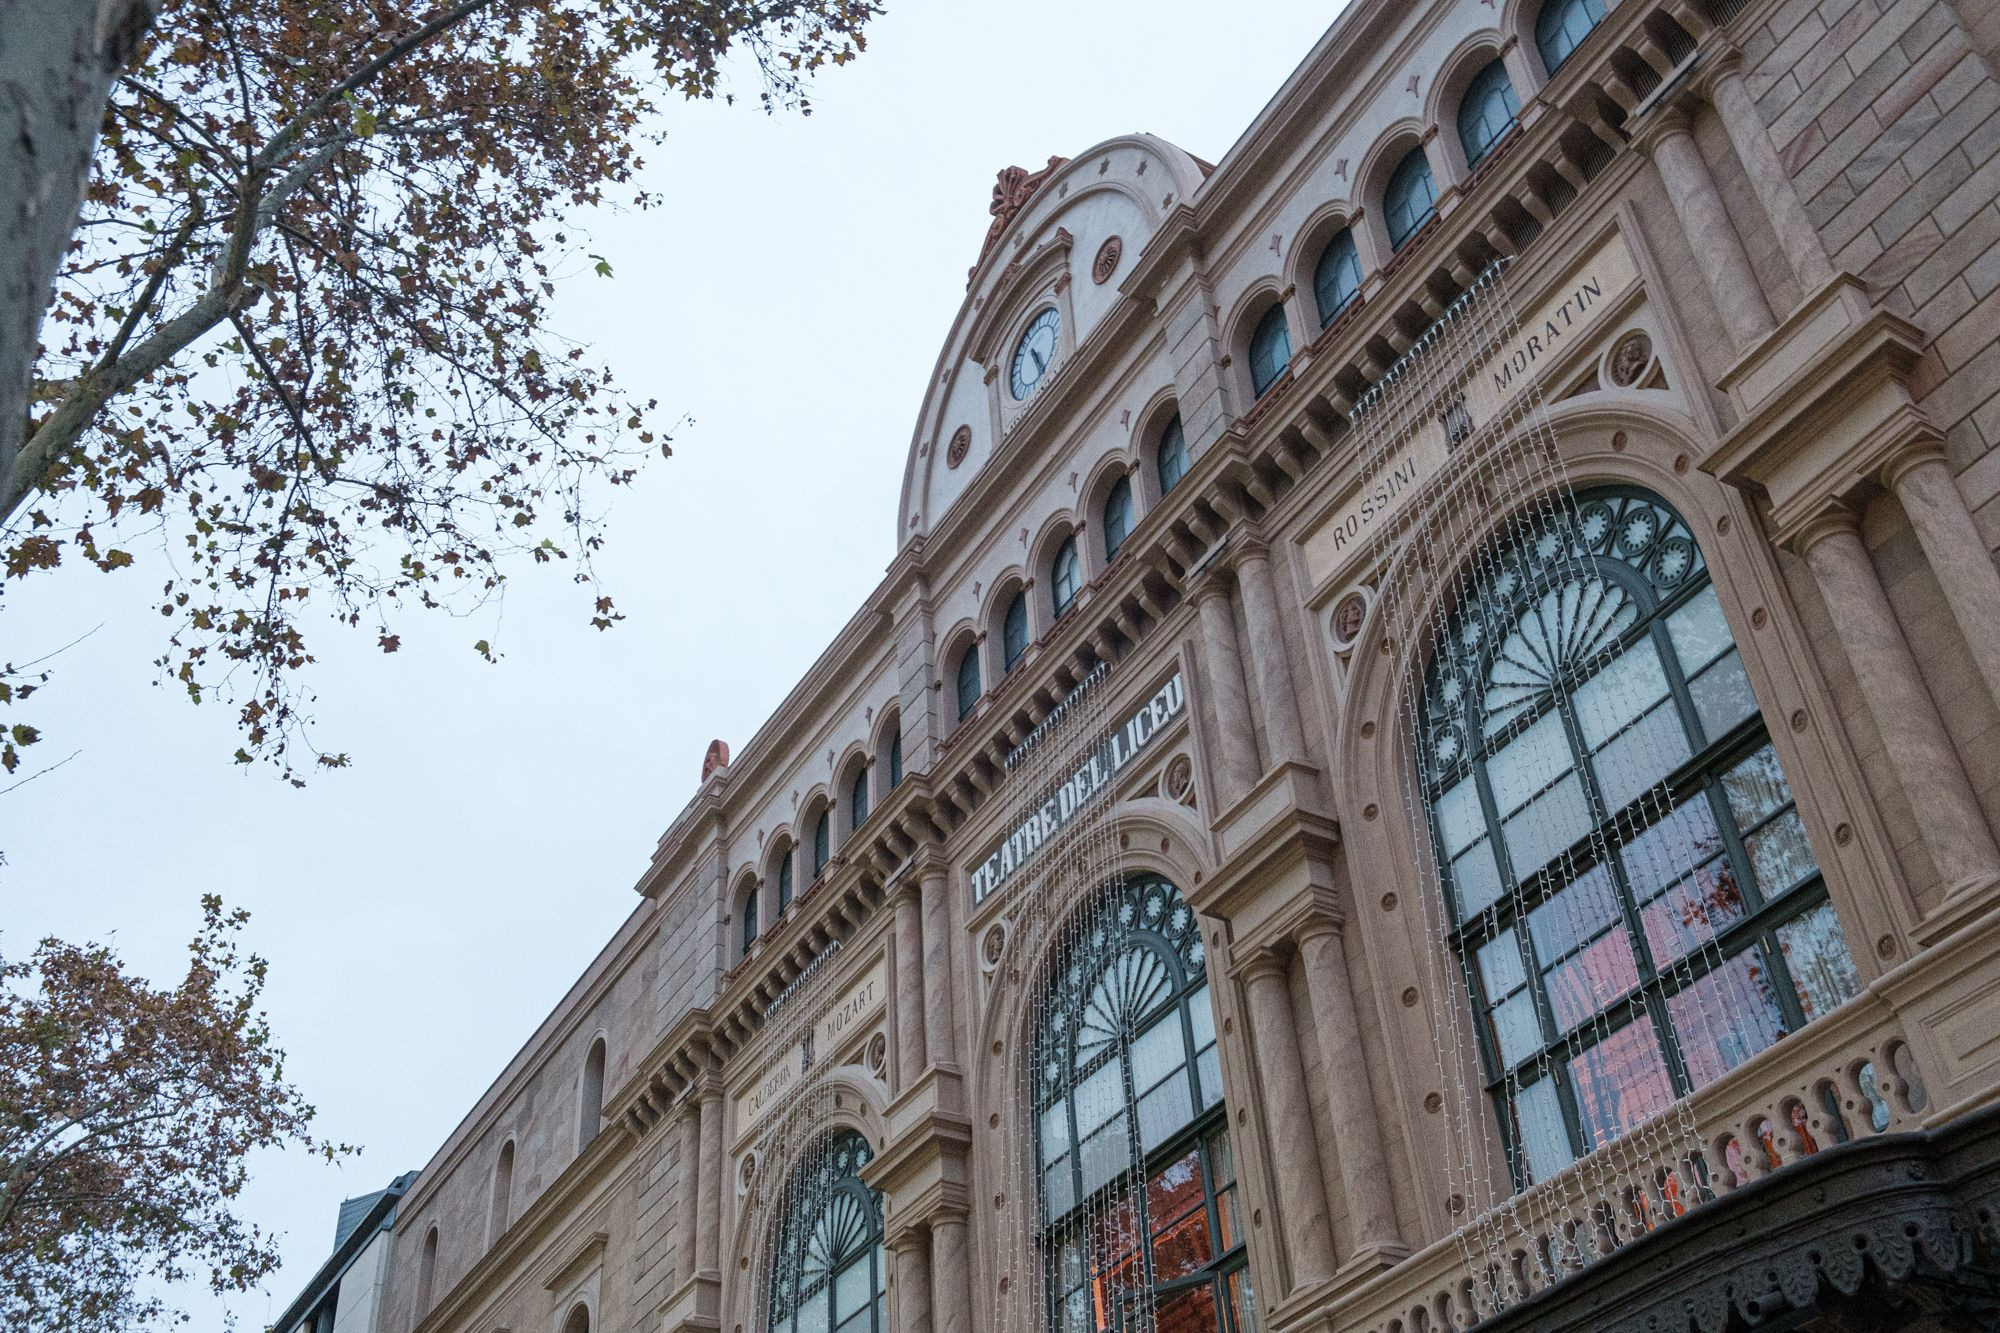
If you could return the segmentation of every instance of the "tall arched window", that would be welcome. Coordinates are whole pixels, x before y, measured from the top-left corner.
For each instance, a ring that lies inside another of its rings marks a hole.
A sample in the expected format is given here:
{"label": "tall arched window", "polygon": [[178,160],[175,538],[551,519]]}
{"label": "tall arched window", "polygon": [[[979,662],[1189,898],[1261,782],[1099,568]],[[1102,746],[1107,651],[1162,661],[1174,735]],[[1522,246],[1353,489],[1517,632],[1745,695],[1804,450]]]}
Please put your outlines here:
{"label": "tall arched window", "polygon": [[1426,153],[1420,145],[1406,154],[1389,178],[1384,191],[1384,212],[1389,238],[1393,248],[1400,249],[1434,216],[1435,194],[1434,180]]}
{"label": "tall arched window", "polygon": [[896,729],[891,735],[888,756],[889,785],[891,792],[900,784],[904,777],[900,722],[899,718],[895,724]]}
{"label": "tall arched window", "polygon": [[1560,67],[1605,16],[1604,0],[1547,0],[1537,19],[1535,31],[1537,45],[1546,69],[1551,75]]}
{"label": "tall arched window", "polygon": [[1540,507],[1482,554],[1427,677],[1421,728],[1426,794],[1466,982],[1479,1010],[1482,1055],[1519,1184],[1544,1179],[1856,994],[1859,980],[1699,548],[1683,519],[1652,494],[1610,487]]}
{"label": "tall arched window", "polygon": [[1156,449],[1156,461],[1162,497],[1172,490],[1187,473],[1189,462],[1181,417],[1176,413],[1164,428]]}
{"label": "tall arched window", "polygon": [[1283,303],[1274,303],[1262,317],[1252,333],[1249,345],[1249,361],[1254,393],[1261,397],[1278,379],[1288,367],[1292,352]]}
{"label": "tall arched window", "polygon": [[1011,672],[1023,657],[1029,644],[1028,609],[1024,591],[1017,591],[1008,604],[1003,619],[1002,638],[1003,672]]}
{"label": "tall arched window", "polygon": [[956,674],[956,692],[958,717],[961,722],[972,714],[978,703],[982,691],[977,641],[967,643],[959,659]]}
{"label": "tall arched window", "polygon": [[603,1093],[606,1069],[606,1042],[600,1035],[590,1046],[583,1069],[579,1101],[579,1150],[587,1146],[597,1137],[602,1125]]}
{"label": "tall arched window", "polygon": [[746,957],[750,954],[760,931],[759,911],[760,907],[757,887],[753,881],[744,894],[740,910],[741,916],[741,956]]}
{"label": "tall arched window", "polygon": [[1158,876],[1144,876],[1105,891],[1053,963],[1041,1004],[1034,1055],[1037,1152],[1053,1327],[1066,1333],[1125,1328],[1139,1312],[1121,1306],[1147,1292],[1157,1302],[1154,1328],[1249,1333],[1255,1327],[1212,1012],[1199,923],[1174,886]]}
{"label": "tall arched window", "polygon": [[865,821],[869,812],[869,792],[867,771],[865,767],[857,770],[850,789],[850,828],[859,829]]}
{"label": "tall arched window", "polygon": [[489,1249],[504,1234],[509,1224],[515,1161],[515,1143],[511,1138],[501,1148],[494,1170],[489,1211],[488,1244]]}
{"label": "tall arched window", "polygon": [[1103,512],[1103,537],[1107,563],[1116,557],[1131,529],[1133,516],[1132,493],[1129,478],[1120,476],[1107,497]]}
{"label": "tall arched window", "polygon": [[586,1304],[579,1302],[569,1311],[562,1328],[562,1333],[590,1333],[591,1326],[590,1311]]}
{"label": "tall arched window", "polygon": [[1459,131],[1468,166],[1476,167],[1507,132],[1514,127],[1519,108],[1517,97],[1502,61],[1495,59],[1474,76],[1460,104],[1458,119]]}
{"label": "tall arched window", "polygon": [[829,811],[823,808],[819,813],[815,822],[812,841],[812,868],[815,881],[823,873],[830,860],[831,840]]}
{"label": "tall arched window", "polygon": [[1060,618],[1074,602],[1080,588],[1080,563],[1075,540],[1072,536],[1065,539],[1057,550],[1051,565],[1051,590],[1053,613]]}
{"label": "tall arched window", "polygon": [[849,1129],[812,1151],[787,1184],[772,1260],[768,1327],[775,1333],[886,1333],[886,1264],[883,1247],[881,1199],[859,1177],[872,1155],[866,1140]]}
{"label": "tall arched window", "polygon": [[1314,282],[1316,302],[1322,327],[1331,324],[1352,302],[1360,290],[1361,272],[1356,242],[1350,228],[1343,227],[1324,245],[1315,267]]}
{"label": "tall arched window", "polygon": [[778,867],[777,910],[781,915],[792,902],[794,894],[794,864],[796,848],[788,844],[784,850]]}
{"label": "tall arched window", "polygon": [[439,1232],[436,1224],[427,1229],[420,1254],[416,1299],[417,1319],[421,1319],[431,1311],[434,1302],[439,1243]]}

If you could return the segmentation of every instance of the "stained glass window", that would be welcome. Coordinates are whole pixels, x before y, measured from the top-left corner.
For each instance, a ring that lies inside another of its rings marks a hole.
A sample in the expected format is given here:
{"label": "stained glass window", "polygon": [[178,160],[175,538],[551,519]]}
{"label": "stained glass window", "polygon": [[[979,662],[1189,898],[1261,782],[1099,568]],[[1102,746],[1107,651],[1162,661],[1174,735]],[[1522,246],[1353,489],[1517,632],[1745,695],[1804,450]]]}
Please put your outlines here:
{"label": "stained glass window", "polygon": [[1011,672],[1023,657],[1029,644],[1028,611],[1025,592],[1016,592],[1007,607],[1003,620],[1002,644],[1003,658],[1003,672]]}
{"label": "stained glass window", "polygon": [[1517,98],[1502,61],[1495,59],[1474,76],[1461,102],[1458,117],[1459,132],[1468,165],[1476,167],[1507,132],[1514,127],[1519,108]]}
{"label": "stained glass window", "polygon": [[1479,556],[1426,684],[1421,723],[1426,794],[1459,954],[1476,1007],[1487,1074],[1520,1184],[1547,1177],[1855,995],[1859,980],[1698,545],[1681,517],[1648,492],[1611,487],[1542,506]]}
{"label": "stained glass window", "polygon": [[1314,282],[1316,301],[1322,327],[1328,325],[1343,312],[1360,292],[1361,272],[1356,242],[1350,228],[1342,228],[1324,247],[1315,266]]}
{"label": "stained glass window", "polygon": [[1392,248],[1400,249],[1434,216],[1436,191],[1429,161],[1422,147],[1416,147],[1405,156],[1391,175],[1384,190],[1384,209],[1387,228]]}
{"label": "stained glass window", "polygon": [[1154,1327],[1200,1333],[1254,1333],[1240,1206],[1223,1104],[1219,1054],[1198,921],[1173,884],[1148,875],[1113,887],[1081,915],[1054,961],[1041,1006],[1034,1050],[1037,1153],[1052,1326],[1061,1333],[1089,1333],[1131,1327],[1145,1312],[1134,1303],[1152,1300]]}
{"label": "stained glass window", "polygon": [[848,1129],[812,1152],[787,1184],[783,1199],[783,1219],[772,1258],[769,1328],[775,1333],[886,1333],[885,1295],[887,1274],[884,1254],[881,1199],[859,1177],[872,1155],[865,1138]]}
{"label": "stained glass window", "polygon": [[1080,564],[1074,536],[1065,539],[1057,551],[1051,566],[1051,587],[1053,611],[1058,617],[1065,613],[1074,602],[1080,588]]}
{"label": "stained glass window", "polygon": [[1292,354],[1285,314],[1282,303],[1273,305],[1260,320],[1252,334],[1249,346],[1249,360],[1254,392],[1259,396],[1267,392],[1288,367]]}
{"label": "stained glass window", "polygon": [[958,716],[961,722],[974,711],[981,695],[981,684],[977,642],[967,644],[959,659],[956,676],[956,689]]}
{"label": "stained glass window", "polygon": [[1121,477],[1114,485],[1106,499],[1103,515],[1103,525],[1105,552],[1107,562],[1116,557],[1130,531],[1132,524],[1132,495],[1129,478]]}
{"label": "stained glass window", "polygon": [[1537,45],[1546,69],[1551,75],[1560,67],[1605,16],[1604,0],[1548,0],[1538,16],[1535,32]]}
{"label": "stained glass window", "polygon": [[1176,413],[1164,428],[1156,450],[1156,456],[1161,494],[1169,493],[1186,473],[1189,463],[1181,417]]}

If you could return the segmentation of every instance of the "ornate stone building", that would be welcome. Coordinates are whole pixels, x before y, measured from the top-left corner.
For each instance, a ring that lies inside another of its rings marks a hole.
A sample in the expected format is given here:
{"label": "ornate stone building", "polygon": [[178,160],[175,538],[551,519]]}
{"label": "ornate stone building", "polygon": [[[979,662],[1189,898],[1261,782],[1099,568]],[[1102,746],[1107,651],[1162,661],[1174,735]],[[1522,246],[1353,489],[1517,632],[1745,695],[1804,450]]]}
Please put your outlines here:
{"label": "ornate stone building", "polygon": [[2000,9],[1984,0],[1355,0],[1218,165],[1139,134],[1001,176],[965,300],[924,390],[905,477],[895,558],[877,590],[740,754],[717,744],[640,882],[638,907],[401,1200],[383,1327],[397,1333],[1004,1333],[1071,1330],[1991,1328],[2000,1314],[2000,604]]}

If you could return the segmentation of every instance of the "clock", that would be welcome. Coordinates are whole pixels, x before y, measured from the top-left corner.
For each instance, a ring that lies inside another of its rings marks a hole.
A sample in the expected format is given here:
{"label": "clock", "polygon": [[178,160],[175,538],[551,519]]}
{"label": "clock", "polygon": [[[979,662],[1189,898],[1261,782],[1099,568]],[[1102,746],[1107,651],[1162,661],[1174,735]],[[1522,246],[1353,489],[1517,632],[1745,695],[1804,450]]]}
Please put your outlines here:
{"label": "clock", "polygon": [[1025,399],[1038,387],[1052,365],[1056,355],[1061,318],[1055,308],[1049,307],[1038,314],[1023,334],[1016,348],[1011,369],[1010,386],[1013,398],[1018,401]]}

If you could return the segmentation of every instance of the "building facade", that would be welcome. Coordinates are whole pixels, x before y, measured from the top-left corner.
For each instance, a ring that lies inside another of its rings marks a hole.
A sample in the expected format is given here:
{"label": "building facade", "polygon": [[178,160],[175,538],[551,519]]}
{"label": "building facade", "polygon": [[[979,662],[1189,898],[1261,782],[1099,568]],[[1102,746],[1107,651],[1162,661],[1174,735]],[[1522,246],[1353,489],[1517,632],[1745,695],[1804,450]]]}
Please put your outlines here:
{"label": "building facade", "polygon": [[1355,0],[1218,165],[1141,134],[1000,176],[964,301],[925,389],[904,479],[896,556],[877,590],[742,752],[712,746],[694,797],[661,837],[629,920],[433,1159],[398,1207],[384,1327],[395,1333],[858,1333],[1531,1329],[1989,1328],[2000,1312],[2000,575],[2000,9],[1985,0]]}
{"label": "building facade", "polygon": [[270,1326],[272,1333],[376,1333],[385,1327],[381,1319],[395,1233],[396,1212],[401,1200],[418,1177],[416,1172],[406,1172],[378,1191],[342,1201],[338,1212],[332,1253],[280,1316]]}

